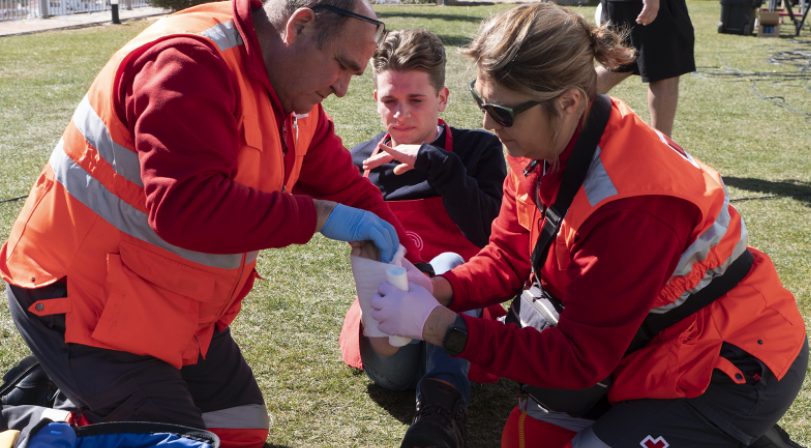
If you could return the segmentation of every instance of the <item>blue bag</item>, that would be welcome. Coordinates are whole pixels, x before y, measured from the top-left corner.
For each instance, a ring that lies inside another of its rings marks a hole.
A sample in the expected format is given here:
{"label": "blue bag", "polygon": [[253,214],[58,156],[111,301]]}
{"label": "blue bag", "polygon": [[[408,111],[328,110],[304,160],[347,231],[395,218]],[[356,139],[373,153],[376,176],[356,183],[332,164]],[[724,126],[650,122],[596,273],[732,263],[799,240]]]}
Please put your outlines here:
{"label": "blue bag", "polygon": [[208,431],[180,425],[150,422],[121,422],[99,423],[75,428],[66,422],[45,422],[32,431],[24,448],[218,448],[220,444],[219,439],[215,434]]}

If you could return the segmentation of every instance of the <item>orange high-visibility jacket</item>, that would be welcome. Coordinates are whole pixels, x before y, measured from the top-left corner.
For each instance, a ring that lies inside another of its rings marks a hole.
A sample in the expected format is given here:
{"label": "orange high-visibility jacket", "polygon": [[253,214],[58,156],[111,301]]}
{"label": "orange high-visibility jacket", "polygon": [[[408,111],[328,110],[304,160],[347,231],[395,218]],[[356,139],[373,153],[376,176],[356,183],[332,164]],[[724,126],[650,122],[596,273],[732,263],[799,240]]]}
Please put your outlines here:
{"label": "orange high-visibility jacket", "polygon": [[37,315],[66,314],[65,341],[157,357],[176,367],[196,363],[199,354],[206,354],[214,329],[227,326],[239,311],[241,300],[253,286],[256,253],[212,254],[183,249],[164,241],[149,225],[138,156],[134,148],[132,131],[116,115],[113,98],[124,65],[131,56],[165,38],[182,35],[199,39],[217,49],[239,85],[243,137],[234,181],[265,192],[293,189],[318,121],[318,107],[294,120],[295,162],[285,183],[282,138],[279,129],[267,123],[277,123],[268,95],[261,85],[245,73],[245,53],[240,51],[243,41],[235,25],[232,2],[218,2],[191,8],[156,22],[114,54],[91,85],[34,186],[0,253],[0,272],[7,282],[25,288],[41,287],[67,277],[69,297],[36,302],[29,310]]}
{"label": "orange high-visibility jacket", "polygon": [[[622,102],[613,99],[612,112],[585,180],[570,206],[541,271],[543,286],[566,305],[565,285],[555,284],[555,279],[564,278],[574,239],[583,223],[600,207],[613,201],[636,196],[653,195],[671,196],[691,202],[700,210],[702,220],[693,230],[690,244],[682,254],[675,270],[653,303],[652,312],[663,312],[678,306],[723,273],[747,248],[746,228],[738,212],[729,202],[729,197],[718,173],[692,157],[665,136],[646,125]],[[746,381],[735,375],[741,371],[719,355],[722,342],[734,344],[761,360],[778,378],[782,378],[800,351],[805,337],[804,322],[791,293],[784,289],[769,258],[761,252],[749,247],[755,258],[751,271],[734,289],[708,306],[663,331],[642,348],[625,357],[613,374],[614,382],[608,395],[612,402],[643,398],[672,398],[698,396],[708,387],[713,368],[721,369],[737,382]],[[528,159],[508,157],[511,179],[516,187],[516,210],[518,222],[530,233],[528,252],[531,253],[538,238],[543,216],[534,203],[534,186],[522,173]]]}

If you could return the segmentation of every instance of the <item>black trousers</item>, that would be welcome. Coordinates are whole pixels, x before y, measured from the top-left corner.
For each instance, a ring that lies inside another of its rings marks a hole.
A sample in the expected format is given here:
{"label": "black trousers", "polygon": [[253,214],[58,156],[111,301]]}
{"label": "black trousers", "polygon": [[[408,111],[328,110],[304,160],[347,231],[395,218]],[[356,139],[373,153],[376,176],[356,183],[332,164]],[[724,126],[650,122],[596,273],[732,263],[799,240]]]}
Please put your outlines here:
{"label": "black trousers", "polygon": [[233,408],[254,409],[239,415],[248,428],[266,427],[269,423],[263,397],[251,370],[228,329],[215,334],[205,359],[201,358],[198,364],[178,369],[156,358],[77,344],[64,343],[65,319],[63,315],[39,317],[27,311],[28,306],[38,300],[68,296],[65,281],[53,285],[33,290],[8,285],[7,290],[10,313],[21,335],[52,380],[91,422],[140,420],[172,423],[201,428],[210,426],[206,415]]}

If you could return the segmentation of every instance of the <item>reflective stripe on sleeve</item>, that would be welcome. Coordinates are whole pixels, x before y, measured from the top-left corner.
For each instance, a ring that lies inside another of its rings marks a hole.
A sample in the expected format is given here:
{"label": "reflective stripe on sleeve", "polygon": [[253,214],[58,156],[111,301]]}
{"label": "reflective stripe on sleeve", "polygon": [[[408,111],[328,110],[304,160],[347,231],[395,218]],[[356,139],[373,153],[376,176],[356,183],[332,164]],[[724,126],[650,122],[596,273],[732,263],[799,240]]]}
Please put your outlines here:
{"label": "reflective stripe on sleeve", "polygon": [[229,408],[208,412],[202,414],[203,420],[207,428],[243,428],[266,429],[270,427],[270,418],[264,405],[254,404],[250,405],[245,405]]}
{"label": "reflective stripe on sleeve", "polygon": [[[235,269],[241,266],[243,254],[211,254],[184,249],[167,242],[157,235],[149,225],[147,215],[121,199],[106,188],[66,154],[63,148],[63,142],[60,140],[53,152],[49,161],[57,181],[62,184],[71,196],[89,208],[118,230],[131,236],[159,247],[192,262],[211,267],[227,269]],[[251,252],[247,254],[249,262],[255,260],[257,252]]]}

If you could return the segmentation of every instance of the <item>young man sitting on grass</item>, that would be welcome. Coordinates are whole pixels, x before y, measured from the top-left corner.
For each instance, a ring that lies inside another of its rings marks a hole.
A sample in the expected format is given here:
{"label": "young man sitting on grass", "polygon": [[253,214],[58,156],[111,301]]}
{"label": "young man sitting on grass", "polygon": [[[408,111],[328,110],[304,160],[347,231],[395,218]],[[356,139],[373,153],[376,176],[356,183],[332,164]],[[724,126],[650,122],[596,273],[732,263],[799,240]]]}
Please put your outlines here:
{"label": "young man sitting on grass", "polygon": [[[406,234],[422,252],[423,259],[429,260],[435,274],[443,273],[475,255],[488,241],[491,222],[498,213],[506,169],[501,144],[495,136],[485,131],[453,128],[438,117],[448,104],[449,91],[445,84],[445,50],[437,35],[423,30],[403,30],[390,33],[378,47],[373,59],[375,86],[374,97],[385,131],[351,149],[354,163],[380,189],[385,201],[406,229]],[[358,301],[347,312],[341,336],[341,343],[345,361],[353,367],[363,368],[376,385],[393,390],[417,389],[417,413],[403,440],[403,447],[422,446],[465,447],[465,417],[470,393],[469,362],[450,356],[442,347],[416,342],[398,349],[389,345],[386,338],[366,338],[361,333]],[[495,308],[493,314],[503,313],[503,309]]]}

